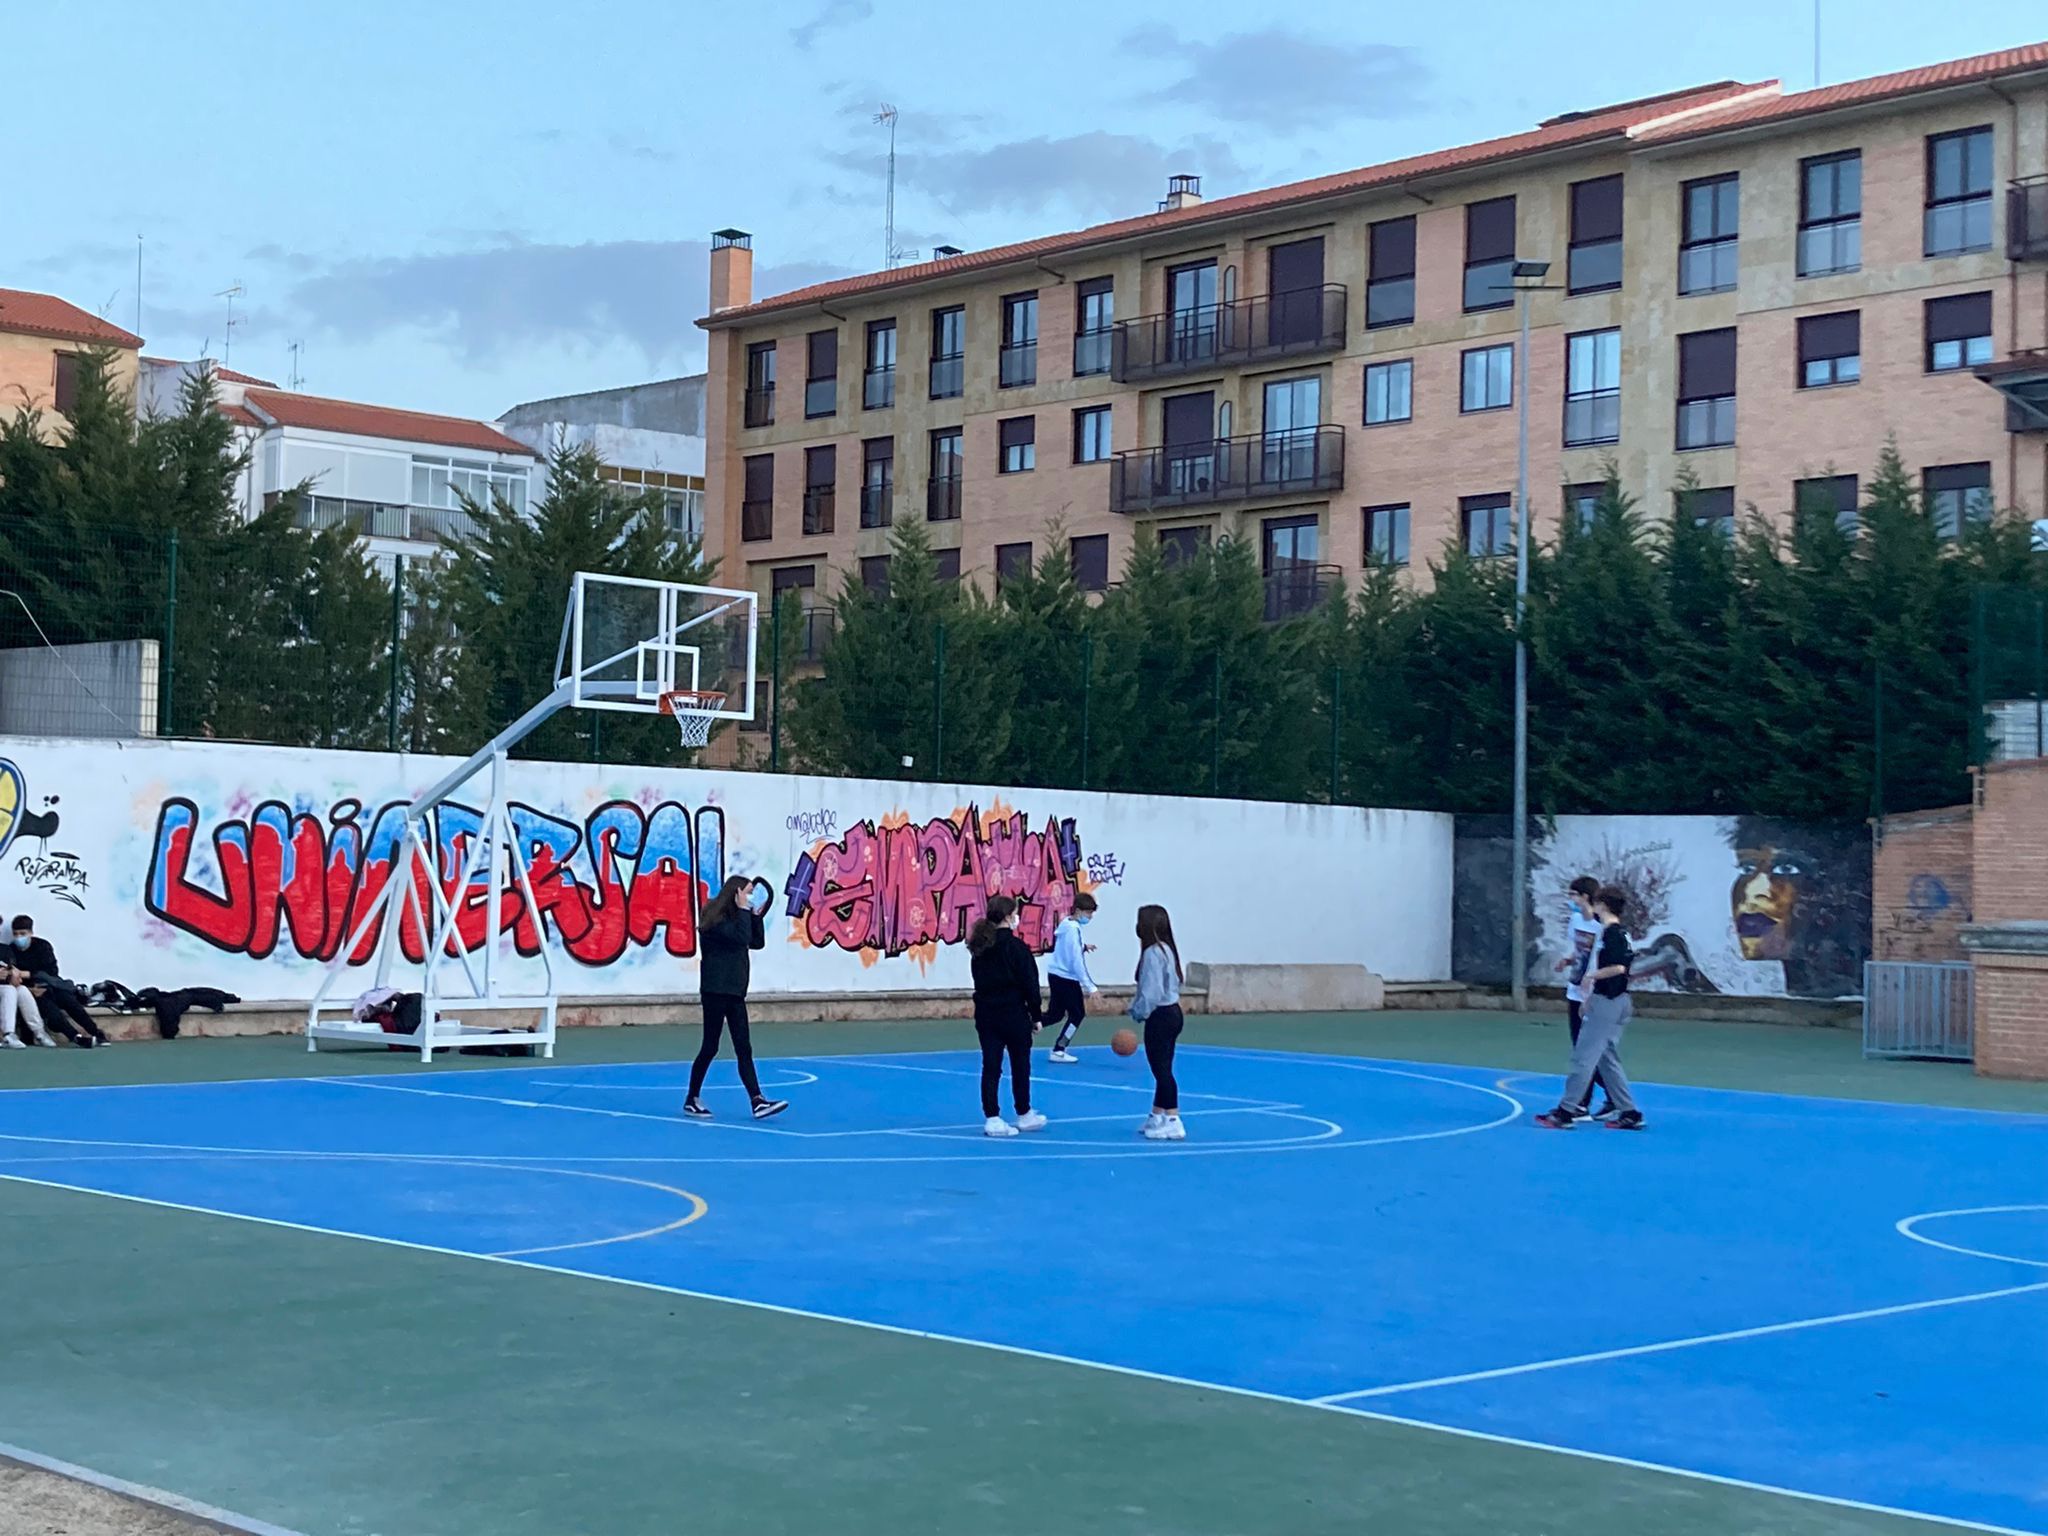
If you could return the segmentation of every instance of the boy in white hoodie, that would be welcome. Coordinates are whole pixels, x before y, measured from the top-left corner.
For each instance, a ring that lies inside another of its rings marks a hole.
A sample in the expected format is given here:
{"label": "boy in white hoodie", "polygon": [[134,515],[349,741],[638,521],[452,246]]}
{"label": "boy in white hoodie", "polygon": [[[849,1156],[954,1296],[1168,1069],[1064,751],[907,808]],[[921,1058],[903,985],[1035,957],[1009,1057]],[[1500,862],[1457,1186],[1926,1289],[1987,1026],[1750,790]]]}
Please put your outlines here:
{"label": "boy in white hoodie", "polygon": [[1041,1024],[1062,1023],[1049,1059],[1055,1063],[1073,1063],[1080,1060],[1067,1049],[1086,1015],[1085,997],[1099,991],[1089,972],[1085,957],[1095,946],[1084,943],[1082,931],[1097,910],[1096,898],[1085,892],[1075,895],[1072,911],[1056,928],[1053,953],[1048,965],[1049,1006]]}

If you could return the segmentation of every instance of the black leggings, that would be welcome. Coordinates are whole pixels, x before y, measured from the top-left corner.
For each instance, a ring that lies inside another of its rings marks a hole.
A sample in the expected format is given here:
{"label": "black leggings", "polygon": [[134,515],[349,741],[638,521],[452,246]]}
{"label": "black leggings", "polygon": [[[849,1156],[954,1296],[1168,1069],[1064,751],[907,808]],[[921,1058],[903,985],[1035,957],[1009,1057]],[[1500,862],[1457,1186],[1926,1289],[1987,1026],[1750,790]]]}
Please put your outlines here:
{"label": "black leggings", "polygon": [[692,1065],[688,1095],[689,1100],[697,1100],[709,1068],[719,1052],[721,1034],[729,1025],[739,1075],[751,1098],[757,1102],[763,1097],[755,1068],[744,995],[705,992],[702,996],[703,1014],[702,1043]]}
{"label": "black leggings", "polygon": [[999,1116],[998,1095],[1005,1055],[1009,1060],[1013,1100],[1018,1116],[1029,1113],[1032,1029],[1028,1023],[1008,1025],[976,1023],[976,1029],[982,1051],[981,1096],[984,1118],[993,1119]]}
{"label": "black leggings", "polygon": [[1184,1015],[1178,1004],[1167,1004],[1153,1011],[1145,1021],[1143,1036],[1145,1052],[1156,1082],[1154,1109],[1167,1111],[1178,1111],[1178,1093],[1173,1068],[1175,1050],[1184,1026]]}
{"label": "black leggings", "polygon": [[1056,1040],[1055,1049],[1064,1051],[1086,1018],[1085,994],[1079,982],[1060,976],[1050,976],[1048,980],[1049,1005],[1042,1019],[1045,1024],[1058,1023],[1062,1025]]}

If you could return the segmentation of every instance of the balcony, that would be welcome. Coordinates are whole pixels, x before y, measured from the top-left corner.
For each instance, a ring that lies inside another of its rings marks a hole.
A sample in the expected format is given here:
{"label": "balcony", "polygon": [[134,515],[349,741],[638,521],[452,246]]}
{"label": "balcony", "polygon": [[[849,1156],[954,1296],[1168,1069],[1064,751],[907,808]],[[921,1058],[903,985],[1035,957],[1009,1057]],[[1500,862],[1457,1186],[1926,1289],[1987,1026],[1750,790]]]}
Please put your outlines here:
{"label": "balcony", "polygon": [[1264,578],[1264,618],[1267,623],[1278,623],[1310,613],[1342,590],[1342,571],[1338,566],[1294,564],[1280,567],[1268,572]]}
{"label": "balcony", "polygon": [[1335,493],[1344,485],[1344,428],[1328,425],[1266,436],[1227,438],[1118,453],[1111,460],[1110,510],[1119,514],[1142,514],[1279,496]]}
{"label": "balcony", "polygon": [[1187,309],[1117,323],[1114,333],[1111,372],[1118,382],[1138,382],[1224,367],[1340,351],[1345,343],[1347,289],[1340,284]]}
{"label": "balcony", "polygon": [[927,519],[934,522],[956,520],[961,516],[961,475],[933,476],[928,483],[927,496]]}
{"label": "balcony", "polygon": [[864,485],[861,490],[860,527],[864,529],[891,527],[892,517],[893,483],[885,481],[879,484]]}
{"label": "balcony", "polygon": [[744,403],[744,424],[748,429],[773,425],[775,389],[773,384],[749,387],[745,392]]}
{"label": "balcony", "polygon": [[1564,408],[1564,446],[1573,447],[1617,443],[1620,439],[1619,389],[1567,397]]}
{"label": "balcony", "polygon": [[477,523],[464,508],[389,504],[337,498],[315,497],[299,499],[295,517],[296,526],[317,530],[344,526],[360,536],[432,544],[445,540],[460,542],[476,537]]}
{"label": "balcony", "polygon": [[1037,343],[1034,341],[1003,345],[999,354],[999,387],[1006,389],[1034,385],[1037,380]]}
{"label": "balcony", "polygon": [[773,534],[773,505],[771,500],[742,501],[742,517],[741,536],[744,541],[752,542],[769,540]]}
{"label": "balcony", "polygon": [[1073,373],[1076,378],[1108,374],[1112,369],[1114,330],[1113,326],[1078,332],[1074,338]]}
{"label": "balcony", "polygon": [[2009,188],[2007,196],[2007,256],[2013,262],[2048,261],[2048,175],[2014,181]]}
{"label": "balcony", "polygon": [[1998,390],[2006,401],[2006,430],[2011,433],[2048,432],[2048,348],[2016,353],[2005,359],[1975,367],[1976,377]]}
{"label": "balcony", "polygon": [[1676,449],[1687,450],[1733,445],[1735,441],[1736,398],[1732,395],[1680,401],[1677,406]]}
{"label": "balcony", "polygon": [[805,492],[802,510],[802,531],[805,536],[829,535],[834,531],[836,492],[834,487],[809,487]]}
{"label": "balcony", "polygon": [[895,367],[867,370],[863,376],[863,408],[871,410],[892,408],[895,397]]}
{"label": "balcony", "polygon": [[930,364],[929,399],[955,398],[962,395],[964,383],[964,354],[955,354],[932,357]]}

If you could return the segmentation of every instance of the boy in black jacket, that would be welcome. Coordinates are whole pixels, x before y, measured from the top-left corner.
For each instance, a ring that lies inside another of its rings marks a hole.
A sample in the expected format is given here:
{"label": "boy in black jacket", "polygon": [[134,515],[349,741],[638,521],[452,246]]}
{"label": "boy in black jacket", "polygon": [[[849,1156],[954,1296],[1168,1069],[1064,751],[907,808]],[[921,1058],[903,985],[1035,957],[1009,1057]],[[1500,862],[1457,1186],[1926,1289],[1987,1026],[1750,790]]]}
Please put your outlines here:
{"label": "boy in black jacket", "polygon": [[12,919],[12,943],[4,962],[26,976],[47,1025],[83,1048],[107,1043],[107,1038],[87,1010],[83,994],[63,978],[50,941],[34,935],[32,919],[24,913]]}
{"label": "boy in black jacket", "polygon": [[1603,926],[1584,979],[1591,987],[1583,1008],[1580,1032],[1574,1046],[1568,1081],[1558,1107],[1536,1118],[1536,1125],[1551,1129],[1568,1129],[1585,1114],[1584,1106],[1596,1073],[1605,1087],[1615,1114],[1608,1124],[1611,1130],[1642,1130],[1644,1123],[1619,1058],[1619,1042],[1633,1012],[1627,989],[1633,954],[1621,917],[1626,904],[1626,893],[1612,885],[1602,887],[1592,901],[1593,914]]}

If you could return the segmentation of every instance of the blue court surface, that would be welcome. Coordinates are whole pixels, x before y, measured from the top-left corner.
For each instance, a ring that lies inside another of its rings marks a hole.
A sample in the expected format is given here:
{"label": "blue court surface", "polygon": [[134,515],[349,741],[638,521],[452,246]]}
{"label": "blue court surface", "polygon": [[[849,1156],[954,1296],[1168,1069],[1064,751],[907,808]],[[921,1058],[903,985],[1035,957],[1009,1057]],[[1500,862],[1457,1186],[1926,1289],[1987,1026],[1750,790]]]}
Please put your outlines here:
{"label": "blue court surface", "polygon": [[1188,1142],[1152,1145],[1134,1134],[1151,1092],[1143,1064],[1091,1048],[1077,1067],[1036,1066],[1048,1131],[1000,1143],[983,1138],[967,1052],[764,1061],[765,1082],[794,1105],[780,1120],[752,1123],[728,1061],[713,1076],[714,1123],[678,1118],[685,1064],[571,1065],[161,1086],[23,1091],[0,1095],[0,1175],[898,1329],[1999,1529],[2048,1533],[2048,1117],[1648,1086],[1646,1134],[1531,1129],[1556,1081],[1462,1068],[1193,1046],[1180,1059]]}

